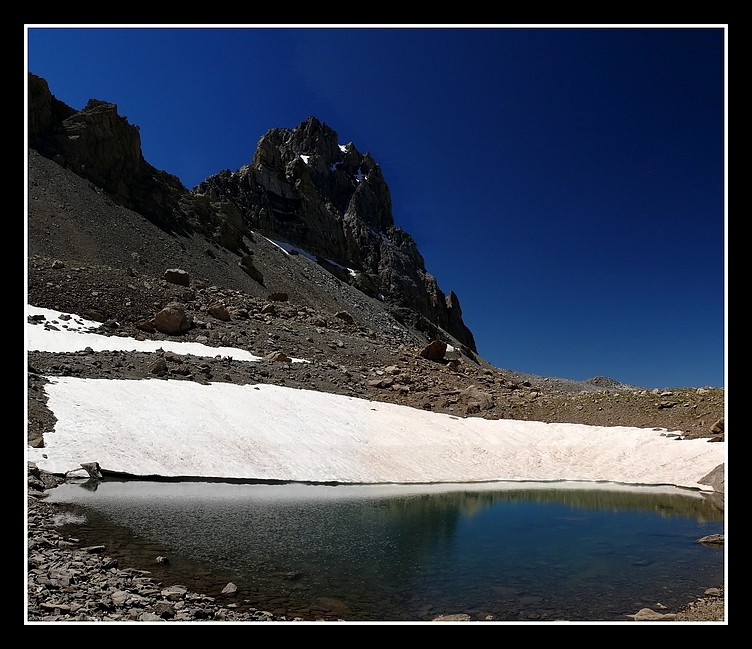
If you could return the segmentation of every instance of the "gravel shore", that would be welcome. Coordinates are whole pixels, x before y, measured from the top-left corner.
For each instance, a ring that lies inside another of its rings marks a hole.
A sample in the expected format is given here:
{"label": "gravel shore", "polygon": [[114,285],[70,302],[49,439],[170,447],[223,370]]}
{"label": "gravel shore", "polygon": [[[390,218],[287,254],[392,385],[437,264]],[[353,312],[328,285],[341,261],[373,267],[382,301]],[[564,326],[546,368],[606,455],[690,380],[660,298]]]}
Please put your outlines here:
{"label": "gravel shore", "polygon": [[[152,572],[141,567],[120,567],[116,559],[108,557],[104,546],[81,547],[78,540],[59,534],[56,517],[62,512],[60,506],[45,501],[46,492],[61,482],[60,478],[40,471],[33,465],[29,465],[29,476],[27,527],[28,538],[26,623],[55,622],[84,623],[98,621],[127,623],[150,622],[305,622],[322,621],[276,616],[270,612],[249,606],[236,598],[230,583],[218,598],[191,592],[180,584],[162,584],[153,577]],[[703,596],[674,613],[643,609],[631,617],[634,621],[697,622],[724,622],[726,618],[724,590],[722,586],[707,589]],[[468,615],[460,614],[440,617],[436,621],[471,621]]]}

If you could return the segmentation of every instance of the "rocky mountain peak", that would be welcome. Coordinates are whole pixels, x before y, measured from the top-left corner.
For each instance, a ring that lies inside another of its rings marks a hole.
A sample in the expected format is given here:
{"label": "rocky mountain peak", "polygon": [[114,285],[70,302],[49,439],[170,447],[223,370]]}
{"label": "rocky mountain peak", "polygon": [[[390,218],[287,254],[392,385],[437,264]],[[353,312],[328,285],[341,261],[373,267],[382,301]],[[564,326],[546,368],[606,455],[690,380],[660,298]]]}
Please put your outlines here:
{"label": "rocky mountain peak", "polygon": [[337,133],[312,115],[296,128],[273,128],[269,130],[260,138],[251,165],[257,168],[267,167],[280,172],[284,171],[285,166],[301,155],[310,155],[315,153],[322,158],[334,160],[338,157],[339,151]]}
{"label": "rocky mountain peak", "polygon": [[386,301],[404,319],[431,336],[441,337],[442,330],[473,352],[477,350],[473,336],[462,320],[457,295],[447,298],[429,272],[413,238],[394,224],[390,191],[379,166],[369,153],[361,153],[353,143],[341,144],[335,131],[312,115],[295,128],[273,128],[261,137],[251,162],[236,172],[225,171],[208,178],[192,190],[195,196],[205,195],[234,203],[245,217],[248,227],[272,239],[300,247],[329,264],[333,272],[368,295]]}
{"label": "rocky mountain peak", "polygon": [[351,208],[366,200],[372,199],[368,209],[361,209],[357,217],[366,219],[370,227],[385,233],[389,227],[394,226],[391,210],[391,197],[379,167],[369,153],[361,154],[352,142],[343,145],[339,143],[337,133],[327,125],[311,115],[295,129],[275,128],[268,131],[259,141],[250,167],[260,173],[284,178],[290,185],[301,190],[314,189],[324,201],[328,202],[340,218]]}
{"label": "rocky mountain peak", "polygon": [[240,257],[239,263],[254,280],[262,284],[263,276],[254,266],[249,245],[255,232],[273,241],[303,249],[340,280],[383,303],[395,317],[431,338],[445,338],[461,345],[469,355],[477,351],[471,331],[463,324],[457,295],[446,296],[430,274],[413,238],[394,224],[390,192],[380,168],[369,153],[361,153],[353,143],[340,144],[337,132],[312,115],[295,128],[273,128],[261,137],[250,162],[235,172],[227,170],[211,176],[190,191],[174,176],[153,167],[142,156],[140,129],[118,113],[117,104],[93,98],[78,112],[53,97],[45,79],[29,73],[29,144],[35,150],[103,190],[117,203],[140,214],[169,233],[200,236]]}

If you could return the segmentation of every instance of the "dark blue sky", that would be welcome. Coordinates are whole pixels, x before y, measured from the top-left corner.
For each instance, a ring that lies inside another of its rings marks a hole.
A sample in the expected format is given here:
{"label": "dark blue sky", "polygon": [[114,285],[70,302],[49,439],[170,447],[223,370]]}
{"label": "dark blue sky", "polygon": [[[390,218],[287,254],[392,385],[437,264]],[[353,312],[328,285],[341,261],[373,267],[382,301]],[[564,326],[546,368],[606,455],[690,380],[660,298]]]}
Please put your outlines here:
{"label": "dark blue sky", "polygon": [[391,190],[394,221],[413,236],[443,291],[455,290],[482,356],[501,368],[574,379],[604,376],[645,387],[725,386],[725,209],[726,27],[390,27],[207,27],[129,28],[26,25],[28,69],[46,79],[55,97],[80,110],[91,97],[116,103],[121,114],[140,127],[144,156],[149,163],[178,176],[188,188],[222,169],[236,170],[250,161],[259,138],[272,127],[293,128],[312,114],[377,161]]}

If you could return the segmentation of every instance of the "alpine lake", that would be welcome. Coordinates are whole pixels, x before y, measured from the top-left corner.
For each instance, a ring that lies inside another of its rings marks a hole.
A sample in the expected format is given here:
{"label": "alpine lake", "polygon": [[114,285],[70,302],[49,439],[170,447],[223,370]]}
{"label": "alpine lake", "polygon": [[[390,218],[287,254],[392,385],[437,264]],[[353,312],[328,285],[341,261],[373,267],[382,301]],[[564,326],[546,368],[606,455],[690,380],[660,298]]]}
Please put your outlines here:
{"label": "alpine lake", "polygon": [[[150,570],[154,579],[165,585],[181,584],[191,590],[294,619],[357,622],[428,622],[442,615],[467,614],[471,620],[505,622],[585,621],[592,622],[623,622],[643,607],[672,612],[724,581],[725,548],[697,542],[704,536],[724,533],[724,512],[705,493],[668,487],[631,487],[598,483],[499,483],[432,485],[352,485],[246,484],[222,482],[166,482],[107,479],[66,483],[51,491],[48,499],[65,505],[63,532],[88,544],[105,544],[107,553],[125,565]],[[238,588],[231,598],[221,592],[230,582]]]}

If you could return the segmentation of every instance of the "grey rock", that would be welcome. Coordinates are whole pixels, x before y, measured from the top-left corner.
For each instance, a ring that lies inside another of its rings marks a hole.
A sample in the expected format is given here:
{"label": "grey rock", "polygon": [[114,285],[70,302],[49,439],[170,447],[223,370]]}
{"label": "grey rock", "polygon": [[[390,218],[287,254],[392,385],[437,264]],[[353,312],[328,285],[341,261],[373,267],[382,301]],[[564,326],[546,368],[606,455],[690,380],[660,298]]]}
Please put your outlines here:
{"label": "grey rock", "polygon": [[190,277],[188,273],[181,269],[172,268],[174,269],[167,269],[164,274],[163,277],[166,281],[177,285],[186,286],[190,286]]}
{"label": "grey rock", "polygon": [[81,467],[86,471],[90,478],[97,480],[101,480],[103,477],[100,466],[98,462],[90,462],[86,463],[81,463]]}
{"label": "grey rock", "polygon": [[447,344],[440,340],[435,340],[430,343],[420,352],[420,356],[429,360],[436,361],[444,360],[447,348]]}
{"label": "grey rock", "polygon": [[667,614],[657,612],[649,608],[641,608],[636,614],[625,616],[637,621],[667,621],[676,619],[676,614],[670,613],[665,613]]}
{"label": "grey rock", "polygon": [[222,304],[215,303],[210,305],[207,310],[208,313],[219,320],[224,321],[230,321],[231,317],[230,313],[226,306]]}
{"label": "grey rock", "polygon": [[708,474],[698,480],[698,483],[711,486],[715,492],[721,493],[725,493],[725,465],[721,464],[716,467]]}
{"label": "grey rock", "polygon": [[293,362],[291,358],[282,352],[276,351],[268,354],[263,357],[263,360],[270,362],[281,363],[288,363]]}
{"label": "grey rock", "polygon": [[172,335],[176,335],[185,332],[191,328],[191,321],[182,305],[175,303],[168,305],[156,314],[154,318],[154,327],[160,332]]}

